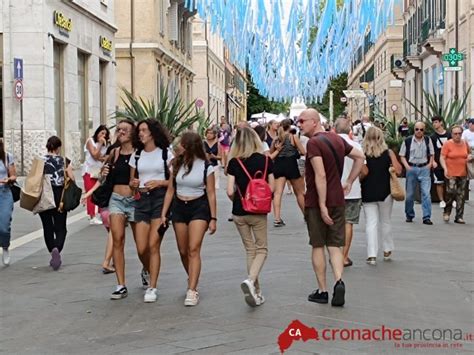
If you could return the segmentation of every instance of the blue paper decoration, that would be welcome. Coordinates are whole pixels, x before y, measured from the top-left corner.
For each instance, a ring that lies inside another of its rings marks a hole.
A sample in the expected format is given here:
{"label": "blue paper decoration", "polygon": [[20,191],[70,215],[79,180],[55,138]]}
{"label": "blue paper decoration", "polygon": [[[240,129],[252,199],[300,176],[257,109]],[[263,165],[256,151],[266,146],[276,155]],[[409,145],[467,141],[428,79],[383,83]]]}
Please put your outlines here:
{"label": "blue paper decoration", "polygon": [[[262,95],[274,100],[281,101],[290,100],[294,97],[301,97],[311,100],[321,100],[332,78],[348,70],[352,59],[370,28],[370,40],[374,42],[389,24],[393,24],[393,9],[395,0],[344,0],[342,6],[338,8],[335,0],[185,0],[185,6],[191,10],[196,10],[201,18],[209,20],[211,30],[221,36],[229,50],[231,60],[242,68],[247,68],[250,72],[255,85]],[[287,25],[282,27],[282,18],[286,19]],[[317,29],[316,36],[310,35]]]}

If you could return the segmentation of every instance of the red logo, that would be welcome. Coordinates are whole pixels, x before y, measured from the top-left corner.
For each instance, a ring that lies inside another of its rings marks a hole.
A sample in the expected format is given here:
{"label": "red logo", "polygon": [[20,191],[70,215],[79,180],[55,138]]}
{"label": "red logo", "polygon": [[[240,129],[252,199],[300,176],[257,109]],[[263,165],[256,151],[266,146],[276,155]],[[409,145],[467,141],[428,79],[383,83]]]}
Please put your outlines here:
{"label": "red logo", "polygon": [[278,343],[281,353],[289,349],[294,341],[301,341],[301,340],[305,342],[309,340],[319,340],[319,334],[315,328],[311,328],[305,325],[298,320],[293,320],[289,325],[280,335],[278,338]]}

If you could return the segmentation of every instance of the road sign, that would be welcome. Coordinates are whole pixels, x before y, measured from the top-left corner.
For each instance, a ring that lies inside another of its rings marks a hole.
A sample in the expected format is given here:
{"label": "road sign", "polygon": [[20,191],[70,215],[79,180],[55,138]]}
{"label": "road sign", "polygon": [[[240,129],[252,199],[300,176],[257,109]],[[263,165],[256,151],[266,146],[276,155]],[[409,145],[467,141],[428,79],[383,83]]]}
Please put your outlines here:
{"label": "road sign", "polygon": [[398,106],[395,104],[394,103],[391,107],[391,109],[394,113],[395,112],[398,110]]}
{"label": "road sign", "polygon": [[[457,62],[464,60],[464,54],[457,51],[456,48],[450,48],[449,53],[446,53],[442,55],[442,60],[447,62],[449,63],[449,67],[459,67]],[[453,70],[456,71],[460,71],[458,70]]]}
{"label": "road sign", "polygon": [[22,80],[23,78],[23,59],[19,58],[14,58],[14,79],[17,80]]}
{"label": "road sign", "polygon": [[343,97],[340,98],[340,101],[343,103],[347,102],[347,98],[343,96]]}
{"label": "road sign", "polygon": [[462,71],[462,67],[458,66],[452,66],[454,67],[448,66],[450,67],[444,67],[444,71]]}
{"label": "road sign", "polygon": [[197,99],[195,103],[196,107],[198,108],[202,108],[204,105],[204,103],[202,99]]}
{"label": "road sign", "polygon": [[16,80],[14,86],[14,93],[16,98],[21,101],[23,99],[24,89],[23,84],[21,80]]}

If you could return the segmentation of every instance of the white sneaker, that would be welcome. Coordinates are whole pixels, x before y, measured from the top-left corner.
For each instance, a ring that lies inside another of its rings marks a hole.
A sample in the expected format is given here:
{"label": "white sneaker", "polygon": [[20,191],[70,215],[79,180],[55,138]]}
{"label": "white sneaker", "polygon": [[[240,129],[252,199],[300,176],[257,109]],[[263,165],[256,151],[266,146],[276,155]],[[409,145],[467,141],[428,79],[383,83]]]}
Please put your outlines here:
{"label": "white sneaker", "polygon": [[184,303],[185,306],[196,306],[199,302],[199,293],[196,291],[195,291],[188,289],[186,293],[186,297]]}
{"label": "white sneaker", "polygon": [[90,222],[90,225],[102,225],[103,223],[101,219],[96,216],[92,218],[91,218],[89,222]]}
{"label": "white sneaker", "polygon": [[241,284],[241,288],[245,296],[245,300],[248,305],[252,307],[258,306],[257,305],[257,296],[255,288],[254,283],[251,279],[245,279]]}
{"label": "white sneaker", "polygon": [[157,289],[155,288],[148,288],[145,293],[144,298],[144,302],[147,303],[151,303],[156,302],[157,298]]}
{"label": "white sneaker", "polygon": [[3,251],[2,257],[2,261],[5,266],[7,266],[9,265],[11,260],[10,257],[9,250],[4,248]]}
{"label": "white sneaker", "polygon": [[445,208],[446,206],[446,202],[445,201],[441,201],[439,204],[440,209],[441,208]]}
{"label": "white sneaker", "polygon": [[258,306],[262,305],[265,301],[265,300],[264,296],[260,293],[257,294],[256,305]]}

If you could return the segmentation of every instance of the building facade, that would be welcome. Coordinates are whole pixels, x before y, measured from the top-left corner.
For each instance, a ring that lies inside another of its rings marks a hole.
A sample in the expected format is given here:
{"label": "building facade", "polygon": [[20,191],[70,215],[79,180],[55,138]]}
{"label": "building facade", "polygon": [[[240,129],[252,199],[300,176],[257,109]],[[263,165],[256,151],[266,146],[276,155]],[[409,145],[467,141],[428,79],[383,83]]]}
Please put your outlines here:
{"label": "building facade", "polygon": [[240,68],[232,63],[229,51],[226,47],[224,51],[225,75],[226,99],[226,105],[225,116],[228,122],[233,125],[241,121],[247,121],[247,76],[245,70]]}
{"label": "building facade", "polygon": [[180,96],[185,103],[193,101],[192,84],[194,73],[192,66],[192,19],[193,14],[186,9],[184,0],[160,0],[154,1],[136,0],[134,1],[117,1],[115,11],[118,30],[116,34],[117,82],[117,104],[122,107],[122,88],[126,89],[137,97],[141,97],[158,102],[161,90],[168,88],[169,97],[173,98],[179,92]]}
{"label": "building facade", "polygon": [[[429,114],[423,91],[427,92],[435,97],[441,106],[445,106],[448,101],[463,98],[474,81],[474,75],[472,68],[474,61],[474,0],[455,0],[451,1],[441,0],[404,0],[404,37],[403,52],[404,64],[398,68],[394,68],[393,72],[396,77],[403,79],[404,85],[404,98],[403,109],[407,117],[412,120],[421,119],[421,111],[425,115]],[[447,61],[443,61],[443,54],[449,53],[453,47],[456,52],[464,54],[464,59],[455,64],[459,67],[454,72]],[[472,93],[467,101],[464,114],[470,117],[474,117],[474,98]]]}
{"label": "building facade", "polygon": [[[367,32],[364,42],[358,49],[352,61],[351,69],[348,76],[348,89],[355,92],[362,90],[364,94],[348,97],[347,105],[347,109],[353,121],[360,119],[363,114],[368,114],[375,109],[381,114],[390,117],[395,116],[397,120],[401,114],[398,109],[401,105],[402,89],[402,81],[393,77],[391,73],[391,59],[402,53],[403,37],[403,22],[401,6],[397,5],[394,8],[394,21],[393,25],[388,26],[385,32],[381,34],[373,44],[370,39],[370,31]],[[394,113],[392,109],[393,105],[397,105],[397,109]]]}
{"label": "building facade", "polygon": [[[65,153],[77,167],[83,156],[83,146],[85,141],[95,127],[101,123],[105,123],[115,108],[114,35],[116,31],[114,24],[114,0],[28,1],[17,1],[1,0],[0,5],[1,9],[0,26],[1,96],[0,136],[5,139],[7,149],[14,153],[18,166],[26,172],[33,158],[44,153],[47,138],[52,135],[58,135],[62,140]],[[21,103],[15,96],[20,94],[21,85],[23,85],[23,98]]]}
{"label": "building facade", "polygon": [[193,81],[193,91],[197,106],[204,111],[205,116],[210,118],[212,123],[219,123],[219,118],[226,115],[226,97],[224,51],[224,43],[221,37],[216,34],[211,32],[209,23],[196,16],[193,21],[193,68],[196,74]]}

